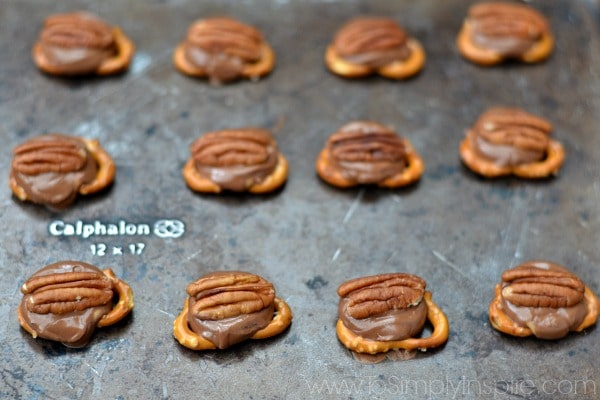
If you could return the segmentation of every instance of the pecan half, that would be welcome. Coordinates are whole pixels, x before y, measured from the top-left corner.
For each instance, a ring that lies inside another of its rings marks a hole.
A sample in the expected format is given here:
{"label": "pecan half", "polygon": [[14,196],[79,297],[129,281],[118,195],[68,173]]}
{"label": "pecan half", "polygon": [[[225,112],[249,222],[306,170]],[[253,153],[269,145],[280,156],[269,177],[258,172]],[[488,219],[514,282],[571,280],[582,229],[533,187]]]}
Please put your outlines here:
{"label": "pecan half", "polygon": [[255,62],[259,60],[261,55],[261,44],[263,40],[261,33],[255,28],[240,22],[234,19],[225,17],[203,19],[190,26],[187,35],[187,41],[189,45],[198,47],[210,54],[221,53],[237,57],[247,62]]}
{"label": "pecan half", "polygon": [[48,172],[65,173],[77,171],[83,168],[86,164],[88,160],[88,152],[85,147],[84,143],[79,140],[62,135],[46,135],[28,141],[14,148],[13,152],[14,156],[12,163],[12,168],[16,172],[28,175],[36,175]]}
{"label": "pecan half", "polygon": [[233,130],[226,130],[208,133],[202,136],[193,143],[191,147],[192,156],[195,162],[200,165],[221,166],[244,165],[253,165],[266,162],[275,150],[276,145],[274,140],[268,131],[255,128],[242,128]]}
{"label": "pecan half", "polygon": [[69,272],[31,277],[21,288],[22,294],[29,295],[26,306],[29,311],[39,314],[54,314],[58,315],[81,310],[106,304],[112,301],[113,295],[113,283],[103,272]]}
{"label": "pecan half", "polygon": [[332,156],[336,159],[341,161],[362,162],[374,162],[383,161],[404,163],[406,153],[403,141],[395,132],[384,126],[373,122],[355,122],[344,125],[337,133],[330,136],[328,143]]}
{"label": "pecan half", "polygon": [[548,121],[519,109],[515,108],[498,108],[490,108],[480,116],[469,133],[472,137],[472,143],[476,151],[484,157],[494,161],[501,166],[512,166],[540,161],[546,158],[549,145],[552,126]]}
{"label": "pecan half", "polygon": [[190,284],[186,289],[189,296],[195,299],[190,308],[190,314],[202,320],[216,320],[254,313],[262,310],[273,305],[275,295],[275,291],[271,283],[256,275],[244,272],[217,272],[205,276]]}
{"label": "pecan half", "polygon": [[43,30],[40,35],[40,39],[44,44],[61,47],[70,48],[81,48],[112,49],[115,45],[111,26],[92,14],[81,12],[75,12],[71,13],[51,16],[46,19]]}
{"label": "pecan half", "polygon": [[348,301],[347,310],[348,314],[354,318],[359,319],[368,318],[385,312],[391,310],[399,310],[418,305],[422,301],[425,291],[426,284],[424,280],[414,275],[401,273],[391,273],[353,279],[343,284],[338,289],[339,296],[344,298]]}
{"label": "pecan half", "polygon": [[529,307],[546,307],[553,308],[570,307],[578,304],[584,299],[585,285],[577,276],[564,269],[555,267],[546,269],[547,264],[531,262],[506,271],[502,275],[503,286],[501,295],[508,301],[518,306]]}
{"label": "pecan half", "polygon": [[518,56],[527,51],[545,34],[549,31],[548,24],[545,17],[530,7],[521,4],[498,2],[485,2],[469,7],[468,20],[472,28],[472,39],[477,44],[494,50],[505,56]]}
{"label": "pecan half", "polygon": [[401,48],[406,46],[407,36],[403,29],[393,20],[386,18],[366,17],[352,20],[339,30],[334,39],[333,43],[338,54],[345,57],[368,52],[387,50]]}

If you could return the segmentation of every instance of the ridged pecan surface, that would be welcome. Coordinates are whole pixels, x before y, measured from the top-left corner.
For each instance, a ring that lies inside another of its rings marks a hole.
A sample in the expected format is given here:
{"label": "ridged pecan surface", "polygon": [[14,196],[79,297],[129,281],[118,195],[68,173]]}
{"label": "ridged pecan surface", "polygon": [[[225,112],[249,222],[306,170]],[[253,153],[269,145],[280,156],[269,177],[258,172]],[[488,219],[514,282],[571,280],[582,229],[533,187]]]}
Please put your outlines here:
{"label": "ridged pecan surface", "polygon": [[36,175],[48,172],[65,173],[77,171],[81,170],[86,165],[88,158],[88,153],[83,142],[75,138],[58,135],[45,135],[28,141],[18,146],[13,151],[14,155],[12,166],[14,171],[27,175]]}
{"label": "ridged pecan surface", "polygon": [[390,273],[353,279],[341,285],[338,289],[339,296],[348,299],[347,313],[355,319],[363,319],[392,310],[398,310],[417,305],[421,302],[424,294],[426,285],[425,281],[415,275],[400,273]]}
{"label": "ridged pecan surface", "polygon": [[261,45],[263,41],[261,33],[255,28],[240,22],[234,19],[225,17],[209,18],[198,21],[189,28],[187,36],[187,41],[189,45],[198,47],[210,54],[216,54],[221,53],[233,56],[238,57],[246,62],[255,62],[259,60],[261,56]]}
{"label": "ridged pecan surface", "polygon": [[217,320],[249,314],[265,309],[273,304],[275,296],[275,291],[271,283],[256,275],[244,272],[233,271],[229,272],[218,272],[207,275],[187,286],[187,294],[195,299],[189,311],[192,315],[202,320]]}
{"label": "ridged pecan surface", "polygon": [[529,307],[547,307],[551,308],[570,307],[579,303],[584,299],[585,284],[576,276],[565,269],[552,269],[542,268],[534,262],[530,262],[506,271],[502,275],[503,286],[502,295],[505,299],[518,306]]}
{"label": "ridged pecan surface", "polygon": [[336,34],[333,44],[338,54],[342,56],[350,56],[364,53],[384,51],[388,50],[401,48],[406,45],[407,37],[403,29],[393,20],[385,18],[367,17],[354,19],[347,24]]}
{"label": "ridged pecan surface", "polygon": [[50,313],[59,315],[75,311],[80,311],[112,302],[113,294],[113,283],[107,276],[100,272],[66,272],[64,273],[53,273],[48,275],[36,276],[26,281],[21,290],[23,294],[30,294],[26,306],[29,311],[39,314],[46,314]]}
{"label": "ridged pecan surface", "polygon": [[275,144],[274,140],[268,131],[255,128],[242,128],[240,129],[219,131],[206,134],[202,136],[193,143],[191,147],[192,156],[195,162],[200,165],[213,166],[253,165],[260,164],[266,162],[275,149]]}

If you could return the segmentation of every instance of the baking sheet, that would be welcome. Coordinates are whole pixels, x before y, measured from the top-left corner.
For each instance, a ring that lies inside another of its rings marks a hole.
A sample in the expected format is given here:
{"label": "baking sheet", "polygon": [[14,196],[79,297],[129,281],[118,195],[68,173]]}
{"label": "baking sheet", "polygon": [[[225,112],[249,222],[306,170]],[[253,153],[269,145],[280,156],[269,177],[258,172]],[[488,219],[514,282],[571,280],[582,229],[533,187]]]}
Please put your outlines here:
{"label": "baking sheet", "polygon": [[[461,59],[453,42],[470,1],[299,1],[290,0],[204,1],[168,0],[136,1],[60,1],[4,0],[0,1],[0,133],[4,144],[1,158],[0,246],[0,398],[292,398],[542,398],[600,398],[598,328],[554,342],[506,337],[489,328],[487,309],[501,271],[531,258],[545,258],[569,266],[596,292],[600,291],[598,237],[600,226],[599,134],[599,5],[584,1],[530,2],[548,17],[557,40],[554,55],[542,65],[481,69]],[[336,339],[337,285],[350,278],[388,271],[403,271],[421,275],[450,320],[451,332],[447,345],[409,361],[362,365]],[[45,264],[64,259],[77,259],[112,269],[133,287],[137,302],[132,317],[117,326],[98,330],[90,346],[80,351],[32,338],[17,325],[16,312],[23,280]],[[272,281],[295,313],[291,329],[271,340],[244,344],[228,351],[196,353],[179,346],[171,335],[172,322],[181,309],[187,283],[218,268],[253,271]],[[12,147],[33,136],[53,131],[98,138],[117,163],[117,181],[106,194],[82,200],[66,212],[56,213],[14,200],[7,186]],[[568,156],[558,178],[539,182],[504,179],[489,182],[472,175],[458,160],[458,144],[466,129],[487,106],[515,105],[546,117],[555,125],[554,136],[564,143]],[[185,186],[180,173],[192,141],[205,131],[251,125],[272,128],[290,164],[289,181],[280,193],[259,197],[244,195],[203,196],[192,193]],[[396,127],[423,156],[427,169],[420,183],[410,189],[391,191],[370,188],[338,190],[321,183],[314,171],[314,160],[328,135],[351,119],[371,119]],[[129,73],[109,79],[64,80],[40,74],[31,61],[30,50],[46,14],[87,8],[124,29],[138,47]],[[277,68],[267,79],[215,88],[177,73],[171,65],[171,52],[195,18],[227,14],[261,27],[277,53]],[[428,55],[426,69],[416,78],[400,83],[378,78],[347,82],[328,73],[322,63],[323,50],[335,31],[349,18],[362,14],[385,15],[395,18],[423,43]],[[186,230],[182,237],[134,236],[52,236],[51,223],[153,224],[163,219],[183,221]]]}

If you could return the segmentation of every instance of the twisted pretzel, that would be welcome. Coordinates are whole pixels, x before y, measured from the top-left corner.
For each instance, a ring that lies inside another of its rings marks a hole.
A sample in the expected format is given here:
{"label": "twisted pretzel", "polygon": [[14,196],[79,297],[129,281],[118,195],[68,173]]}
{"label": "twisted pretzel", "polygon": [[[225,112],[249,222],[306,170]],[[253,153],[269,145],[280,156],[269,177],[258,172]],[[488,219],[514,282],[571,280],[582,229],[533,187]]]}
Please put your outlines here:
{"label": "twisted pretzel", "polygon": [[[471,39],[472,33],[472,27],[470,23],[465,22],[462,27],[457,37],[456,44],[459,51],[462,55],[470,61],[482,66],[492,66],[503,62],[506,58],[494,50],[488,49],[475,45]],[[545,60],[551,53],[554,46],[554,39],[551,33],[547,32],[526,52],[515,59],[530,64]]]}
{"label": "twisted pretzel", "polygon": [[[115,178],[116,168],[114,162],[110,155],[101,147],[99,141],[95,139],[80,138],[83,142],[90,155],[93,157],[97,164],[97,174],[93,181],[80,186],[78,192],[83,195],[93,194],[102,190],[111,184]],[[19,185],[11,172],[9,179],[9,184],[12,191],[17,198],[22,201],[27,201],[29,198],[24,188]]]}
{"label": "twisted pretzel", "polygon": [[[130,286],[120,279],[116,278],[112,269],[109,268],[102,271],[113,283],[113,287],[119,297],[118,301],[110,312],[102,317],[98,322],[96,326],[100,328],[112,325],[118,322],[124,318],[130,313],[134,306],[134,301],[133,292]],[[22,328],[30,334],[31,334],[34,339],[38,337],[38,332],[28,324],[22,313],[20,306],[18,309],[18,320]]]}
{"label": "twisted pretzel", "polygon": [[493,162],[479,156],[473,149],[473,145],[470,139],[471,135],[467,135],[467,137],[461,141],[459,150],[461,158],[466,165],[473,171],[483,176],[490,178],[513,175],[522,178],[531,179],[542,178],[557,174],[564,161],[565,156],[565,152],[561,143],[555,140],[551,139],[549,141],[546,158],[542,161],[523,164],[515,166],[499,166]]}
{"label": "twisted pretzel", "polygon": [[[115,55],[103,61],[94,73],[101,76],[117,74],[125,71],[128,67],[135,51],[135,46],[131,40],[124,34],[120,28],[114,27],[112,31],[116,49],[117,50]],[[48,61],[41,49],[41,45],[38,41],[33,47],[32,54],[34,61],[41,70],[49,74],[56,75],[63,75],[61,68],[55,66]]]}
{"label": "twisted pretzel", "polygon": [[[188,322],[189,302],[186,297],[183,310],[175,320],[173,324],[173,333],[178,342],[185,347],[194,350],[211,350],[216,349],[216,346],[208,340],[192,331],[189,327]],[[284,331],[290,324],[292,319],[292,313],[287,303],[279,297],[275,297],[274,301],[275,307],[275,312],[272,321],[264,328],[256,332],[250,339],[256,340],[269,338],[277,335]]]}
{"label": "twisted pretzel", "polygon": [[437,347],[443,344],[447,341],[449,333],[449,327],[447,317],[436,304],[432,301],[431,292],[425,290],[424,297],[427,307],[427,317],[433,328],[432,334],[427,338],[412,338],[396,341],[379,341],[367,339],[355,334],[346,327],[341,319],[338,320],[336,328],[338,338],[343,345],[354,352],[371,354],[384,353],[393,350],[414,350],[419,349],[424,351],[429,348]]}
{"label": "twisted pretzel", "polygon": [[424,49],[417,40],[411,38],[407,40],[406,46],[410,49],[411,53],[408,59],[401,61],[394,61],[381,67],[372,67],[364,65],[350,63],[338,54],[333,45],[327,47],[325,55],[325,62],[328,68],[334,73],[346,78],[358,78],[367,76],[375,73],[390,79],[400,80],[408,78],[418,73],[423,67],[425,63],[426,57]]}
{"label": "twisted pretzel", "polygon": [[[406,153],[406,158],[407,166],[401,172],[382,181],[377,184],[378,186],[391,189],[409,185],[419,180],[423,173],[425,166],[423,161],[419,154],[414,150],[410,142],[406,139],[402,137]],[[318,174],[323,180],[332,185],[341,188],[350,188],[359,184],[353,180],[348,179],[344,177],[339,169],[334,168],[331,164],[330,151],[326,146],[320,153],[316,161],[316,169]]]}
{"label": "twisted pretzel", "polygon": [[[282,153],[279,152],[277,164],[273,172],[262,181],[249,187],[248,191],[255,194],[260,194],[272,192],[283,184],[287,178],[288,172],[288,162]],[[192,157],[186,163],[182,171],[183,176],[189,188],[195,191],[205,193],[220,193],[223,189],[214,182],[199,173],[196,168]]]}
{"label": "twisted pretzel", "polygon": [[[256,79],[268,74],[273,70],[275,62],[275,54],[273,50],[267,42],[263,42],[260,49],[261,55],[259,61],[244,65],[241,74],[244,78],[251,79]],[[176,68],[181,72],[189,76],[203,78],[208,77],[208,75],[204,68],[195,65],[189,61],[185,55],[185,47],[183,43],[177,46],[173,54],[173,62]]]}
{"label": "twisted pretzel", "polygon": [[[523,327],[518,325],[503,312],[501,305],[501,295],[502,289],[501,284],[497,284],[495,288],[495,296],[489,307],[489,319],[492,327],[499,331],[513,336],[522,337],[526,337],[534,335],[533,331],[527,327]],[[584,319],[579,326],[574,329],[575,332],[580,332],[590,326],[594,325],[597,321],[600,305],[600,301],[586,284],[583,301],[587,304],[587,313]]]}

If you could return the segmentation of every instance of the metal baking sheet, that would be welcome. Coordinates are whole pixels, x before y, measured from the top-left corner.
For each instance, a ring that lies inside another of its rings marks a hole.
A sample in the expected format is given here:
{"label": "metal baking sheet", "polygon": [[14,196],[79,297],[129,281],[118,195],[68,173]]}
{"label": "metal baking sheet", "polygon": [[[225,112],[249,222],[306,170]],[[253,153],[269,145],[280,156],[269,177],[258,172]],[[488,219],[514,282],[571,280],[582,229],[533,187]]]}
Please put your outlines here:
{"label": "metal baking sheet", "polygon": [[[479,68],[460,58],[453,42],[471,0],[371,1],[232,0],[64,1],[2,0],[0,6],[0,119],[1,155],[0,248],[0,397],[29,399],[234,398],[461,398],[600,399],[600,333],[597,327],[555,342],[505,337],[489,327],[486,310],[501,271],[533,257],[553,260],[572,268],[594,291],[600,291],[598,238],[600,226],[599,6],[597,2],[560,0],[530,2],[548,17],[556,39],[555,53],[541,65]],[[336,338],[337,286],[348,278],[389,271],[403,271],[421,275],[450,320],[451,332],[447,345],[407,361],[366,365],[356,362]],[[88,348],[76,350],[28,336],[18,325],[16,312],[23,280],[45,264],[64,259],[78,259],[111,268],[135,290],[136,304],[132,317],[117,326],[98,330]],[[196,353],[181,347],[171,336],[172,323],[182,306],[186,284],[208,271],[242,268],[270,279],[295,312],[291,329],[271,340],[243,344],[228,351]],[[12,147],[33,136],[53,131],[98,138],[118,164],[115,186],[102,195],[78,201],[70,210],[58,213],[14,200],[7,186]],[[536,182],[508,179],[486,181],[469,172],[459,161],[458,144],[466,129],[487,106],[512,104],[546,117],[555,125],[554,135],[566,146],[567,158],[558,178]],[[268,196],[231,195],[203,196],[187,190],[180,171],[188,156],[188,144],[205,131],[251,125],[272,128],[290,164],[289,179],[283,190]],[[409,189],[392,191],[369,188],[338,190],[321,183],[314,171],[314,160],[328,135],[351,119],[371,119],[393,126],[411,141],[427,163],[421,183]],[[46,14],[87,8],[124,29],[138,47],[130,72],[115,78],[70,80],[42,75],[31,62],[30,50]],[[277,54],[276,70],[264,80],[217,87],[178,74],[171,65],[171,52],[194,19],[225,13],[261,27]],[[393,16],[424,44],[428,58],[424,71],[414,79],[399,83],[376,77],[357,81],[342,80],[327,72],[322,61],[324,49],[334,33],[348,18],[364,14]],[[64,224],[78,224],[124,224],[123,231],[111,236],[64,234]],[[160,237],[153,233],[155,222],[174,219],[186,224],[182,237]],[[147,226],[151,233],[135,232],[129,226]]]}

